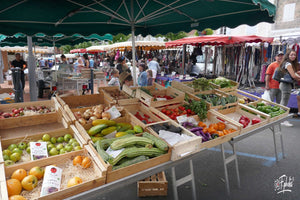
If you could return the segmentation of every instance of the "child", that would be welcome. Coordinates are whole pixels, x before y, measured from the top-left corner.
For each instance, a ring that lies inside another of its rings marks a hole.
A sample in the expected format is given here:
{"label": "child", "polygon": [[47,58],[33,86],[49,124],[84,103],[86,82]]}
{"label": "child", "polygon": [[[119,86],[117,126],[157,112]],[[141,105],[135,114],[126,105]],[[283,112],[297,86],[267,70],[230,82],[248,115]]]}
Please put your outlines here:
{"label": "child", "polygon": [[111,73],[112,77],[108,84],[108,86],[116,86],[120,87],[119,76],[119,71],[117,69],[113,69]]}
{"label": "child", "polygon": [[153,70],[149,69],[147,71],[147,84],[148,86],[152,86],[153,84],[153,77],[152,79],[153,75],[152,71]]}

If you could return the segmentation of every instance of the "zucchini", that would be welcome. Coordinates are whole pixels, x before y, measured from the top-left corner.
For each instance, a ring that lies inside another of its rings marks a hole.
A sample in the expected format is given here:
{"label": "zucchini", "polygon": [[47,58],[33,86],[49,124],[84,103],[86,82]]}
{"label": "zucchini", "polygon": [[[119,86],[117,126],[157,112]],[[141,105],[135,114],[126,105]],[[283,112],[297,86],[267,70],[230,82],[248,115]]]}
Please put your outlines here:
{"label": "zucchini", "polygon": [[105,150],[101,148],[100,141],[97,141],[95,145],[96,147],[96,149],[98,153],[105,162],[106,162],[110,159],[113,158],[108,154],[107,154]]}
{"label": "zucchini", "polygon": [[168,149],[168,144],[163,140],[159,138],[154,136],[155,135],[149,134],[151,133],[144,132],[143,135],[143,137],[145,137],[149,139],[153,140],[156,147],[163,151],[167,151]]}
{"label": "zucchini", "polygon": [[89,129],[88,132],[89,135],[92,136],[100,132],[104,129],[108,127],[106,124],[101,124],[94,126]]}
{"label": "zucchini", "polygon": [[104,150],[105,150],[115,141],[119,139],[125,138],[128,137],[132,137],[134,136],[130,134],[126,134],[128,135],[125,135],[121,137],[116,138],[112,138],[100,140],[100,147]]}
{"label": "zucchini", "polygon": [[155,148],[150,148],[152,149],[147,148],[143,148],[131,147],[132,148],[127,148],[122,151],[118,156],[113,159],[111,159],[110,158],[109,163],[114,166],[115,165],[122,159],[126,157],[131,158],[132,158],[143,155],[146,156],[152,157],[159,156],[165,153],[166,152],[159,150],[161,149]]}
{"label": "zucchini", "polygon": [[147,156],[141,155],[143,156],[139,156],[135,158],[126,160],[124,162],[120,163],[120,162],[125,159],[122,159],[119,163],[121,164],[112,167],[112,170],[116,170],[121,168],[126,167],[130,165],[145,161],[149,159],[149,157]]}
{"label": "zucchini", "polygon": [[154,141],[150,139],[143,137],[139,137],[135,136],[133,137],[129,137],[117,140],[113,142],[110,146],[112,150],[116,150],[127,147],[131,145],[136,145],[134,144],[145,146],[148,144],[154,145]]}

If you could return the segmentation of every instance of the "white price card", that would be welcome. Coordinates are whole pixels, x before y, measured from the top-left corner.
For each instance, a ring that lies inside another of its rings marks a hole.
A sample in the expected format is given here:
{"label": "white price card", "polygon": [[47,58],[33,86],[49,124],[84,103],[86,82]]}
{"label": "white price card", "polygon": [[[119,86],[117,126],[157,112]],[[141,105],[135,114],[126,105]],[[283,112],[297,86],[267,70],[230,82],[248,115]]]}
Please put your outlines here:
{"label": "white price card", "polygon": [[188,118],[187,119],[187,115],[183,115],[176,117],[176,118],[179,124],[181,124],[185,122],[187,122]]}
{"label": "white price card", "polygon": [[121,114],[116,107],[117,106],[113,106],[108,110],[106,112],[110,113],[111,117],[111,121],[113,119],[115,119],[121,116]]}
{"label": "white price card", "polygon": [[58,167],[52,165],[45,167],[45,171],[42,186],[41,192],[41,196],[44,196],[54,192],[56,192],[60,190],[62,177],[62,169]]}
{"label": "white price card", "polygon": [[118,132],[116,131],[115,131],[111,133],[105,136],[105,137],[109,139],[110,138],[115,138],[116,133]]}
{"label": "white price card", "polygon": [[158,102],[159,101],[166,101],[168,99],[164,98],[156,98]]}
{"label": "white price card", "polygon": [[114,158],[118,156],[125,148],[124,148],[117,150],[113,150],[109,147],[106,151],[106,153],[113,157]]}
{"label": "white price card", "polygon": [[30,148],[31,160],[37,160],[42,158],[46,158],[48,157],[47,144],[46,142],[30,142]]}

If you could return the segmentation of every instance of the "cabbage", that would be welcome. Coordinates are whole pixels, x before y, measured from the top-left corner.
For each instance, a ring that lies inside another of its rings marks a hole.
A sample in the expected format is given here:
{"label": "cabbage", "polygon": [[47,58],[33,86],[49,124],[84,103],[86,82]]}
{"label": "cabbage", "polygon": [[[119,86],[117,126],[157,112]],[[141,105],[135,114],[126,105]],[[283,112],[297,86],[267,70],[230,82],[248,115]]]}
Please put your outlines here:
{"label": "cabbage", "polygon": [[215,79],[214,82],[215,84],[220,85],[221,88],[230,87],[231,87],[231,83],[230,80],[227,79],[223,77],[219,77]]}

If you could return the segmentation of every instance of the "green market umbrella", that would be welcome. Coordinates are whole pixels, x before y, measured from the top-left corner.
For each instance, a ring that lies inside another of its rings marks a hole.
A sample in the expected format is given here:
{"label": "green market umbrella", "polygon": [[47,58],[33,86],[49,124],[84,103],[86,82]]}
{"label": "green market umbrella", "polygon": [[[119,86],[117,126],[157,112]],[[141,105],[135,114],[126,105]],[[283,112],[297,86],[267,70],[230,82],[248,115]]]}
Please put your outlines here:
{"label": "green market umbrella", "polygon": [[[102,35],[106,33],[114,34],[121,33],[127,34],[132,32],[132,46],[135,46],[135,34],[151,35],[164,34],[169,32],[188,31],[195,29],[201,30],[208,27],[215,29],[222,26],[235,27],[241,24],[255,25],[260,22],[274,22],[274,19],[276,7],[267,0],[174,0],[86,0],[14,0],[6,1],[2,0],[0,6],[0,34],[11,35],[20,32],[31,36],[37,33],[43,33],[50,36],[60,33],[67,35],[79,33],[85,36],[95,33]],[[135,60],[135,48],[133,48],[133,60]],[[32,38],[28,38],[29,45]],[[133,72],[135,75],[135,67],[133,67]]]}

